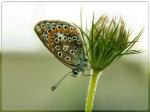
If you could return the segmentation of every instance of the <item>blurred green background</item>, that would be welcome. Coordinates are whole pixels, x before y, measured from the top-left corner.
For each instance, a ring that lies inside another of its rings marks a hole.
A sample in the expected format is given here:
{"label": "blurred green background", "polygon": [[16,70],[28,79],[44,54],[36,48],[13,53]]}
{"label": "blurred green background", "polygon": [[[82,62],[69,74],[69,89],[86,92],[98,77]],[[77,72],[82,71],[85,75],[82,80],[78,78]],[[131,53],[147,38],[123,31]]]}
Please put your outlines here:
{"label": "blurred green background", "polygon": [[[75,78],[71,77],[67,77],[59,87],[53,92],[50,91],[50,87],[57,81],[66,73],[71,70],[66,67],[54,57],[50,55],[49,51],[44,48],[42,52],[36,53],[3,53],[2,64],[2,105],[3,109],[18,110],[18,109],[25,110],[70,110],[80,110],[84,109],[86,94],[88,85],[89,77],[80,76]],[[146,110],[148,107],[148,78],[147,62],[140,58],[141,53],[140,55],[127,56],[113,64],[104,71],[99,81],[95,98],[94,107],[95,110]]]}
{"label": "blurred green background", "polygon": [[142,49],[144,52],[140,54],[128,56],[125,56],[104,70],[98,84],[94,104],[94,110],[148,110],[148,13],[148,6],[146,2],[74,2],[76,3],[70,2],[3,2],[2,5],[2,71],[2,109],[7,110],[83,110],[85,105],[86,92],[88,87],[89,77],[79,76],[81,77],[67,77],[57,89],[53,93],[49,88],[65,74],[71,70],[57,60],[44,46],[37,37],[33,30],[34,25],[40,20],[51,19],[58,19],[70,22],[80,23],[80,10],[82,5],[83,13],[83,20],[88,20],[88,26],[91,22],[93,12],[95,12],[95,18],[97,18],[104,13],[112,17],[116,16],[121,17],[126,21],[128,27],[132,29],[134,37],[144,26],[144,32],[140,40],[135,47],[137,49]]}

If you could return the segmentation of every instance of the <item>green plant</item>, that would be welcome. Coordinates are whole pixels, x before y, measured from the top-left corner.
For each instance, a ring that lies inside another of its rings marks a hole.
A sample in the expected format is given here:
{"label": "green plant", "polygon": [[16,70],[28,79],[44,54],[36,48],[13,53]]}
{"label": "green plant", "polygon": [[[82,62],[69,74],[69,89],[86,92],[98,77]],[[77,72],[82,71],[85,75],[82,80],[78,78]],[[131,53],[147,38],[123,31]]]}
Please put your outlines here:
{"label": "green plant", "polygon": [[102,71],[107,67],[124,55],[135,54],[141,53],[141,50],[134,50],[130,49],[134,46],[134,44],[138,42],[139,37],[142,35],[143,31],[143,29],[141,30],[133,40],[129,41],[129,38],[131,38],[131,31],[126,29],[124,21],[121,19],[117,21],[115,17],[111,20],[109,20],[107,16],[104,15],[99,18],[95,23],[94,18],[94,14],[93,16],[92,25],[90,30],[89,32],[87,26],[84,32],[82,25],[82,17],[81,20],[81,26],[76,26],[80,29],[81,33],[85,46],[86,51],[88,58],[89,63],[91,67],[91,76],[88,90],[86,102],[85,111],[87,112],[91,112],[93,104],[95,92],[96,92],[96,87],[101,73],[102,75]]}

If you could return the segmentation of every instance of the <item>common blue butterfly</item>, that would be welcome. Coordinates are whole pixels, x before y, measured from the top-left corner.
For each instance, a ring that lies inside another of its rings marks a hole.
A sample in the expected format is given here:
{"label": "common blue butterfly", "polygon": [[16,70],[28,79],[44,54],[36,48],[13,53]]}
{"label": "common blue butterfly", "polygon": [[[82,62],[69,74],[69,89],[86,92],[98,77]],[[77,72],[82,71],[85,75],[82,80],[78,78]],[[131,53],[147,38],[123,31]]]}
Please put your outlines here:
{"label": "common blue butterfly", "polygon": [[[34,29],[37,35],[42,42],[51,53],[66,66],[72,69],[72,73],[74,77],[78,75],[80,71],[81,72],[84,72],[87,66],[87,59],[85,53],[83,44],[80,32],[78,28],[74,25],[63,21],[57,20],[44,20],[39,22],[35,25]],[[67,76],[70,72],[64,76],[56,85],[51,88],[53,92],[54,88],[55,89],[65,76]]]}

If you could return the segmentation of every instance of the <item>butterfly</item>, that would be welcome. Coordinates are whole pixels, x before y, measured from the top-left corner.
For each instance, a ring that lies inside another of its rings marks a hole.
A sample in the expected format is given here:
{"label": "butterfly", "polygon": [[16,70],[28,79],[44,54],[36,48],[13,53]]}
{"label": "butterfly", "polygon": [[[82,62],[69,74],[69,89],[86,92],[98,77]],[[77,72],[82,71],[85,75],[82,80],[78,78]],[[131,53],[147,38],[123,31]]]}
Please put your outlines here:
{"label": "butterfly", "polygon": [[72,76],[76,77],[80,72],[84,72],[87,66],[87,58],[85,54],[84,47],[84,46],[79,29],[74,25],[64,21],[58,20],[44,20],[39,22],[35,25],[34,29],[38,37],[48,50],[60,61],[65,65],[71,69],[73,70],[67,74],[51,88],[52,90],[53,91],[64,78],[66,76],[70,73],[72,73]]}

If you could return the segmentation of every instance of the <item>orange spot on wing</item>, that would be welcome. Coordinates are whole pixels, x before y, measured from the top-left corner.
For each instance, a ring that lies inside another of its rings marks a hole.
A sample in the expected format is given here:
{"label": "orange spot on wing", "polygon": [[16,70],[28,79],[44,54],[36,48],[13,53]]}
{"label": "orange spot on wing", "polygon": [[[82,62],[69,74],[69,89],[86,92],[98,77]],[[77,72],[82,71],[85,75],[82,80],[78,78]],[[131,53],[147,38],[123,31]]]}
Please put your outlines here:
{"label": "orange spot on wing", "polygon": [[53,36],[48,35],[48,43],[50,47],[53,45]]}
{"label": "orange spot on wing", "polygon": [[64,33],[69,33],[70,29],[69,28],[65,28],[67,29],[64,29]]}
{"label": "orange spot on wing", "polygon": [[59,30],[55,28],[53,31],[55,33],[59,32],[57,31]]}
{"label": "orange spot on wing", "polygon": [[70,30],[70,34],[73,35],[79,35],[79,32],[75,30]]}
{"label": "orange spot on wing", "polygon": [[48,33],[49,36],[53,36],[54,34],[54,32],[50,30]]}
{"label": "orange spot on wing", "polygon": [[63,33],[64,31],[64,29],[63,28],[59,28],[58,31],[58,32]]}

